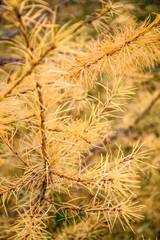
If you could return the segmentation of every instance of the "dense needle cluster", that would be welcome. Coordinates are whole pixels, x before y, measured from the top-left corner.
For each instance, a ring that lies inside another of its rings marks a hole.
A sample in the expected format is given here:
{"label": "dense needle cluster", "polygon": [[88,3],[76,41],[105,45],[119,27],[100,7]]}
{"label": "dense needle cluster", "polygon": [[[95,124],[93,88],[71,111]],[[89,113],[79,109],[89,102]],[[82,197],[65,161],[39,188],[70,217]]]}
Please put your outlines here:
{"label": "dense needle cluster", "polygon": [[[124,102],[133,95],[134,90],[123,83],[123,78],[127,74],[132,74],[145,68],[149,68],[160,62],[160,15],[157,15],[152,23],[149,18],[139,25],[130,16],[127,24],[118,24],[117,19],[124,14],[123,6],[109,2],[101,1],[102,8],[96,12],[92,18],[72,24],[71,22],[59,26],[56,22],[57,6],[53,11],[43,0],[4,0],[3,5],[3,16],[8,30],[19,30],[17,35],[1,38],[0,45],[7,47],[10,57],[10,63],[6,64],[5,58],[0,70],[1,74],[0,93],[0,113],[1,166],[0,193],[2,206],[12,226],[6,231],[4,226],[4,236],[8,239],[100,239],[105,229],[112,230],[116,222],[119,221],[124,230],[128,227],[132,228],[131,222],[142,219],[141,211],[143,207],[136,199],[135,189],[139,187],[139,178],[138,171],[146,165],[147,151],[143,151],[140,143],[136,143],[129,155],[125,155],[120,147],[113,153],[107,147],[113,133],[112,127],[115,119],[124,112]],[[57,216],[61,216],[63,223],[55,232],[56,220]],[[105,148],[102,154],[93,150]],[[112,22],[112,28],[108,27]]]}

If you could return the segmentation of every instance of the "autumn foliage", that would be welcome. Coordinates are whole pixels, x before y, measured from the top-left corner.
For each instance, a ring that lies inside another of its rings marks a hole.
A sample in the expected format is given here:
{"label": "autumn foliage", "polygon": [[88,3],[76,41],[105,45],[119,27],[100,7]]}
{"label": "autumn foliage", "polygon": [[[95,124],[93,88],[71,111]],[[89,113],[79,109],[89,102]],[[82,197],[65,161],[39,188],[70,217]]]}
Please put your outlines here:
{"label": "autumn foliage", "polygon": [[129,150],[111,142],[120,136],[120,143],[141,120],[160,96],[158,91],[141,114],[135,114],[131,121],[121,118],[130,115],[129,105],[136,96],[137,89],[131,80],[135,75],[144,78],[160,61],[160,15],[156,15],[152,22],[149,16],[143,23],[138,23],[134,17],[128,14],[124,5],[100,0],[101,7],[90,18],[74,23],[68,22],[60,26],[56,20],[59,4],[52,10],[44,0],[4,0],[2,4],[4,23],[4,27],[10,34],[0,38],[0,45],[6,49],[1,60],[0,105],[0,130],[1,171],[0,186],[2,225],[2,239],[57,239],[104,239],[105,232],[112,232],[116,223],[125,230],[129,228],[136,232],[132,227],[132,222],[142,220],[145,203],[140,203],[137,196],[141,185],[140,172],[153,171],[157,167],[150,162],[152,149],[143,145],[143,140],[130,141],[130,146]]}

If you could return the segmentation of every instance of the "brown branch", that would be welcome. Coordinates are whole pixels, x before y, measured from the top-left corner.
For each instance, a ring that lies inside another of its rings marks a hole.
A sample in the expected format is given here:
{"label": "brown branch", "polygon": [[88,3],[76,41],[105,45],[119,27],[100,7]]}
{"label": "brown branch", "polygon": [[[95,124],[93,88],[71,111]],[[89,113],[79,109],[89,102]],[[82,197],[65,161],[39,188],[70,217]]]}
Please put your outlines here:
{"label": "brown branch", "polygon": [[41,146],[43,157],[44,162],[44,166],[49,165],[49,160],[47,152],[47,142],[46,133],[45,118],[45,114],[44,116],[45,109],[42,95],[41,86],[38,82],[36,85],[36,86],[38,93],[39,104],[40,110],[40,123],[41,139]]}
{"label": "brown branch", "polygon": [[38,212],[41,205],[44,199],[47,188],[47,184],[48,180],[47,172],[49,165],[49,159],[47,151],[47,139],[46,134],[45,117],[45,110],[42,93],[41,85],[37,82],[36,84],[36,88],[38,92],[38,96],[40,112],[40,124],[41,142],[41,148],[43,157],[44,167],[45,175],[41,186],[40,193],[37,197],[32,206],[34,206],[33,212],[34,214]]}
{"label": "brown branch", "polygon": [[[96,180],[97,182],[97,180],[101,182],[106,183],[107,181],[110,182],[114,181],[115,179],[110,177],[106,178],[107,177],[104,177],[100,179],[100,176],[89,178],[88,179],[85,175],[84,179],[83,177],[74,177],[74,176],[72,177],[56,171],[54,170],[50,170],[50,173],[54,175],[58,176],[58,177],[63,179],[63,178],[68,180],[71,181],[79,183],[90,183],[93,182],[94,184]],[[126,157],[125,157],[119,161],[119,164],[121,164],[125,162],[133,160],[135,158],[131,155],[130,155]],[[110,169],[112,169],[117,165],[115,164],[111,166]]]}
{"label": "brown branch", "polygon": [[123,210],[119,208],[110,208],[106,207],[108,208],[95,208],[83,210],[82,208],[82,211],[87,212],[106,212],[104,211],[110,212],[111,211],[116,212],[120,212]]}
{"label": "brown branch", "polygon": [[42,184],[41,188],[40,193],[37,197],[35,201],[32,203],[31,202],[31,206],[33,206],[33,213],[34,213],[32,216],[33,218],[34,214],[35,214],[39,211],[40,206],[41,206],[44,199],[45,199],[45,194],[47,189],[47,185],[46,176]]}
{"label": "brown branch", "polygon": [[68,176],[62,173],[56,171],[50,170],[50,173],[59,177],[59,178],[63,178],[71,181],[78,182],[82,182],[83,183],[92,181],[96,180],[94,178],[92,179],[83,178],[77,177],[79,178]]}

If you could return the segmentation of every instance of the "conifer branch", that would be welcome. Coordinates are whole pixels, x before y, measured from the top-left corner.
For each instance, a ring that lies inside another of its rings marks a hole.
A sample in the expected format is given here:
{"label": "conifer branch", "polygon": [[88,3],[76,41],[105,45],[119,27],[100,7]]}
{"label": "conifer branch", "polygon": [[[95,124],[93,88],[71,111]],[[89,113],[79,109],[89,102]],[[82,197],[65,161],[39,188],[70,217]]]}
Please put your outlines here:
{"label": "conifer branch", "polygon": [[10,121],[6,123],[5,124],[5,125],[12,124],[18,122],[22,122],[30,119],[35,117],[37,115],[33,114],[31,115],[30,115],[20,119],[16,119],[12,121]]}
{"label": "conifer branch", "polygon": [[38,92],[38,96],[40,111],[40,124],[41,142],[41,147],[43,159],[44,165],[44,173],[45,173],[43,181],[41,186],[40,193],[37,197],[36,199],[32,205],[34,207],[33,209],[33,213],[36,214],[38,213],[40,207],[42,202],[44,199],[47,188],[48,177],[49,159],[47,151],[47,139],[46,134],[45,117],[45,110],[42,93],[41,85],[40,85],[37,81],[36,86]]}
{"label": "conifer branch", "polygon": [[[20,30],[17,30],[7,35],[0,38],[0,41],[6,40],[11,38],[19,34],[20,34]],[[53,12],[54,10],[59,8],[64,5],[70,2],[70,0],[65,0],[63,1],[58,4],[53,8],[52,9]],[[40,16],[35,19],[36,22],[38,22],[44,15],[44,17],[50,14],[50,13],[48,10],[47,12],[43,14],[43,16]],[[31,22],[31,23],[26,26],[26,29],[28,29],[34,25],[35,24]]]}
{"label": "conifer branch", "polygon": [[[141,114],[136,118],[135,119],[132,125],[131,125],[127,128],[117,130],[117,132],[113,135],[107,136],[109,137],[104,139],[102,144],[97,144],[97,146],[90,149],[89,153],[95,153],[98,149],[98,151],[102,151],[100,150],[103,149],[104,146],[108,145],[108,143],[113,141],[120,137],[122,135],[120,134],[125,134],[127,136],[130,131],[133,131],[136,126],[151,110],[155,103],[159,100],[160,96],[160,95],[159,91],[158,93],[151,101]],[[83,156],[85,157],[89,157],[89,155],[88,153],[84,153]]]}
{"label": "conifer branch", "polygon": [[3,138],[0,137],[0,139],[11,151],[16,157],[18,157],[21,162],[23,162],[24,165],[28,167],[29,167],[28,163],[22,158],[18,152],[14,150],[12,146],[10,145],[8,141]]}
{"label": "conifer branch", "polygon": [[6,183],[3,187],[2,183],[0,187],[2,188],[5,187],[5,190],[0,191],[0,196],[2,196],[10,192],[14,192],[13,191],[21,189],[21,188],[26,186],[30,184],[35,178],[34,174],[33,174],[29,176],[28,176],[24,178],[23,178],[17,182],[14,183],[13,181],[12,184],[10,182],[11,186],[10,187],[6,186]]}
{"label": "conifer branch", "polygon": [[91,208],[87,207],[89,206],[85,207],[86,206],[82,207],[84,206],[80,207],[75,205],[69,205],[69,203],[62,204],[58,204],[52,201],[45,197],[44,200],[45,200],[55,206],[57,206],[61,209],[76,211],[83,212],[83,213],[96,212],[113,212],[111,211],[115,212],[118,211],[116,212],[121,212],[122,210],[122,209],[114,207],[113,208],[105,207],[100,207],[96,208],[96,207]]}
{"label": "conifer branch", "polygon": [[[95,222],[100,223],[100,229],[105,225],[111,231],[118,219],[124,230],[127,225],[131,228],[130,221],[138,220],[142,217],[137,212],[141,210],[141,206],[136,201],[136,190],[140,185],[139,172],[151,165],[144,160],[150,155],[147,150],[140,150],[142,146],[137,143],[129,154],[127,147],[125,155],[120,147],[114,147],[105,154],[95,151],[127,132],[132,130],[132,126],[125,129],[120,128],[114,135],[110,136],[114,125],[115,117],[119,117],[117,111],[123,112],[123,102],[133,94],[133,90],[121,84],[120,77],[130,68],[129,75],[134,70],[138,72],[143,66],[154,67],[160,60],[160,36],[159,31],[160,15],[158,15],[152,23],[147,19],[139,26],[133,19],[126,25],[119,23],[118,17],[110,33],[102,33],[107,26],[108,13],[116,13],[117,4],[113,5],[108,0],[108,5],[102,0],[102,9],[97,11],[95,17],[73,24],[67,23],[61,26],[56,24],[56,16],[43,0],[21,1],[4,0],[5,19],[10,23],[9,28],[17,26],[21,37],[5,41],[13,46],[15,58],[5,59],[0,59],[0,64],[5,65],[8,61],[17,63],[15,68],[11,64],[1,70],[2,74],[0,106],[0,128],[2,143],[2,160],[0,157],[0,165],[3,164],[2,170],[7,168],[7,178],[0,178],[0,195],[2,199],[2,204],[5,210],[5,204],[13,194],[18,202],[16,209],[19,216],[16,220],[14,226],[11,230],[11,239],[16,238],[20,240],[29,239],[47,239],[51,237],[48,223],[50,218],[62,214],[65,220],[77,227],[77,217],[83,221],[87,217],[88,223],[94,215],[93,225],[86,225],[87,234],[73,235],[74,236],[90,238],[90,232],[94,231]],[[84,25],[95,23],[99,33],[103,34],[103,38],[94,38],[90,46],[88,39],[91,39],[90,32],[86,27],[86,37],[82,35]],[[133,122],[133,128],[140,122],[158,100],[160,96],[159,90],[158,93],[140,115]],[[3,162],[9,157],[14,160],[15,166],[19,171]],[[97,82],[98,88],[92,88],[97,78],[99,72],[101,82]],[[83,157],[90,156],[91,151],[91,161],[87,162]],[[46,19],[47,13],[53,13],[51,18]],[[58,7],[70,1],[64,0]],[[75,43],[73,33],[77,33]],[[21,148],[15,147],[19,141]],[[95,233],[92,237],[97,237],[99,232]],[[13,206],[14,202],[10,201],[9,206]],[[19,159],[24,165],[18,164]],[[78,190],[82,193],[80,198]],[[18,55],[22,57],[18,61]],[[34,27],[28,31],[30,26]],[[103,86],[103,81],[107,81]],[[6,138],[2,138],[6,133]],[[108,134],[108,138],[103,139]],[[15,174],[19,176],[13,178]],[[65,239],[61,237],[56,239]]]}
{"label": "conifer branch", "polygon": [[[82,207],[67,203],[63,204],[58,204],[45,197],[44,200],[45,200],[51,204],[55,206],[59,206],[57,207],[61,210],[65,209],[66,210],[76,211],[81,212],[85,214],[92,213],[97,213],[95,212],[102,213],[108,212],[113,213],[111,212],[115,213],[116,211],[116,218],[120,219],[118,216],[119,214],[123,216],[130,216],[134,217],[132,216],[134,215],[135,220],[136,219],[140,219],[144,218],[140,215],[136,213],[137,214],[134,214],[132,215],[132,212],[128,211],[128,209],[127,209],[130,204],[129,203],[127,207],[127,200],[125,203],[119,204],[117,205],[119,206],[111,207],[106,206],[108,207],[102,205],[96,206],[90,207],[92,206],[82,206]],[[139,208],[137,208],[136,209],[136,205],[131,205],[132,207],[136,212],[140,210],[138,209],[141,208],[145,207],[143,206],[139,206]],[[126,223],[130,226],[129,222],[128,222],[127,218],[125,218]],[[125,207],[122,206],[124,205]],[[125,205],[126,203],[126,207]],[[122,225],[122,222],[121,223]]]}
{"label": "conifer branch", "polygon": [[[92,24],[95,21],[106,15],[107,13],[111,12],[114,8],[111,6],[110,6],[107,8],[101,13],[95,17],[91,19],[87,19],[82,22],[74,31],[74,33],[76,32],[82,27],[88,24]],[[0,66],[1,66],[12,63],[14,64],[17,63],[25,63],[25,61],[21,59],[15,58],[0,58]],[[26,45],[30,44],[29,43],[29,41],[26,30],[22,21],[21,16],[21,15],[17,13],[17,8],[16,11],[15,10],[18,20],[19,20],[21,25],[22,25],[22,34],[23,34],[26,41]],[[66,0],[60,3],[53,9],[52,8],[53,12],[55,8],[59,8],[60,7],[64,4],[68,3],[71,0]],[[41,18],[39,17],[35,20],[37,21]],[[63,54],[68,54],[65,52],[60,52]],[[19,33],[18,30],[17,33]],[[49,11],[48,13],[50,13]],[[31,23],[30,25],[32,25]],[[13,34],[12,36],[14,36]],[[8,36],[7,38],[9,38]]]}
{"label": "conifer branch", "polygon": [[[56,171],[52,170],[50,170],[51,174],[55,175],[61,178],[67,179],[67,180],[79,183],[89,183],[94,182],[98,179],[94,178],[89,178],[83,177],[85,178],[77,177],[72,177]],[[101,181],[105,182],[108,180],[106,179],[102,179]],[[112,179],[108,179],[109,180],[107,181],[112,181]]]}
{"label": "conifer branch", "polygon": [[[160,15],[157,15],[156,19],[151,23],[147,26],[144,26],[148,23],[144,22],[141,27],[142,28],[137,28],[133,34],[131,36],[129,35],[125,38],[123,38],[123,36],[121,41],[115,42],[111,39],[110,41],[106,41],[104,40],[93,49],[89,52],[83,57],[83,56],[79,58],[73,68],[71,68],[69,72],[65,77],[66,80],[67,76],[69,78],[75,78],[82,75],[84,71],[88,71],[88,75],[94,74],[91,80],[90,81],[86,79],[86,85],[90,88],[92,88],[94,82],[98,72],[102,71],[102,69],[105,69],[105,63],[110,65],[110,61],[113,57],[117,58],[117,61],[121,61],[118,58],[118,52],[120,56],[121,55],[121,51],[133,46],[133,49],[136,43],[139,48],[143,47],[142,46],[140,42],[139,44],[139,39],[143,38],[144,35],[148,33],[160,23]],[[155,43],[155,38],[158,43],[160,36],[159,38],[159,34],[153,33],[153,35],[148,44],[147,39],[146,37],[146,41],[144,38],[143,44],[145,44],[145,40],[148,47]],[[127,59],[133,63],[134,54],[132,58],[132,51],[130,55],[128,52],[129,58]],[[125,62],[125,57],[121,60]],[[158,55],[156,55],[157,59],[158,61]],[[152,60],[156,62],[156,59],[152,58],[155,60]],[[153,49],[153,54],[154,52],[154,47]],[[142,54],[141,57],[142,59]],[[125,63],[128,64],[130,63]],[[115,68],[117,67],[116,65]]]}
{"label": "conifer branch", "polygon": [[[23,59],[18,58],[14,58],[10,57],[12,58],[0,58],[0,66],[3,66],[9,64],[14,64],[12,65],[16,64],[20,64],[18,63],[23,64],[25,63],[25,60]],[[58,52],[62,54],[68,54],[66,52],[62,53],[64,52]],[[50,62],[55,62],[55,60],[50,60]],[[44,59],[41,63],[45,63]]]}
{"label": "conifer branch", "polygon": [[[94,117],[87,127],[88,128],[85,128],[83,132],[72,144],[61,156],[61,158],[67,154],[81,139],[84,139],[84,135],[87,133],[88,133],[90,127],[94,125],[99,118],[110,104],[111,104],[114,97],[114,95],[115,97],[117,93],[118,95],[118,89],[114,89],[111,93],[111,95],[106,101],[103,105],[101,109]],[[89,144],[91,144],[90,141]]]}
{"label": "conifer branch", "polygon": [[[83,63],[83,68],[82,67],[82,63],[78,61],[76,66],[75,67],[70,69],[68,73],[64,77],[65,79],[69,77],[72,78],[77,76],[82,70],[84,68],[88,68],[92,67],[100,61],[105,57],[110,57],[114,54],[121,51],[121,50],[127,46],[134,44],[139,38],[143,36],[148,32],[150,31],[156,26],[160,23],[160,15],[158,15],[154,21],[146,27],[136,33],[132,36],[126,39],[126,41],[121,43],[117,45],[117,43],[112,43],[109,49],[107,49],[100,54],[99,55],[98,53],[98,58],[89,59],[92,58],[92,55]],[[19,78],[21,79],[19,79],[12,84],[12,86],[8,86],[2,93],[1,96],[1,100],[4,98],[9,97],[12,92],[27,76],[31,75],[36,66],[38,66],[41,62],[50,52],[56,48],[54,45],[51,45],[39,58],[36,62],[34,62],[28,71]]]}
{"label": "conifer branch", "polygon": [[0,98],[2,102],[2,99],[7,97],[10,96],[10,95],[15,88],[20,84],[21,84],[21,83],[27,76],[31,75],[33,71],[36,67],[37,66],[40,64],[43,59],[47,56],[50,51],[55,49],[55,46],[53,45],[51,46],[42,54],[37,61],[33,63],[29,70],[20,77],[17,81],[13,82],[14,83],[10,85],[12,86],[9,85],[4,91],[3,93],[2,91],[1,98]]}
{"label": "conifer branch", "polygon": [[105,184],[107,182],[113,182],[114,180],[123,181],[121,182],[126,181],[122,178],[121,180],[122,175],[123,177],[123,172],[119,179],[118,178],[114,178],[114,174],[113,169],[118,167],[120,165],[127,162],[136,160],[135,159],[135,152],[134,150],[131,154],[121,159],[117,162],[108,166],[109,171],[110,171],[108,176],[103,176],[103,174],[102,173],[95,176],[95,174],[94,173],[94,177],[88,177],[87,174],[84,174],[84,178],[83,175],[76,176],[72,176],[61,173],[55,170],[50,169],[50,173],[63,179],[63,178],[68,180],[71,181],[78,183],[91,183],[95,184],[97,182],[103,182]]}
{"label": "conifer branch", "polygon": [[47,165],[49,165],[49,160],[47,152],[47,139],[46,134],[45,117],[45,109],[43,99],[41,86],[37,81],[36,87],[38,92],[38,96],[40,109],[40,125],[41,137],[42,141],[41,143],[42,147],[41,148],[42,150],[44,165],[46,169]]}
{"label": "conifer branch", "polygon": [[103,178],[99,180],[97,176],[97,178],[92,177],[94,178],[89,178],[85,176],[86,177],[81,178],[83,177],[72,177],[56,171],[52,170],[50,170],[50,173],[57,176],[61,178],[67,179],[67,180],[79,183],[95,183],[96,180],[97,182],[97,180],[101,182],[106,183],[108,181],[112,181],[110,182],[114,181],[114,179],[110,177],[108,178]]}
{"label": "conifer branch", "polygon": [[144,27],[141,31],[134,35],[126,39],[126,41],[121,43],[117,45],[116,43],[113,43],[113,46],[108,50],[107,48],[106,52],[103,53],[102,56],[101,56],[97,59],[96,59],[90,63],[89,64],[89,60],[88,63],[86,63],[86,67],[90,67],[90,66],[95,64],[99,61],[105,56],[111,56],[116,53],[120,51],[125,47],[130,45],[134,42],[136,42],[139,38],[143,36],[148,32],[150,31],[156,26],[160,23],[160,13],[153,22],[146,27]]}
{"label": "conifer branch", "polygon": [[103,13],[101,13],[95,17],[94,17],[91,19],[87,19],[82,22],[75,30],[74,33],[78,32],[78,30],[82,27],[86,25],[91,24],[95,21],[98,20],[104,16],[108,13],[110,13],[114,8],[111,6],[107,7],[104,11],[101,12]]}

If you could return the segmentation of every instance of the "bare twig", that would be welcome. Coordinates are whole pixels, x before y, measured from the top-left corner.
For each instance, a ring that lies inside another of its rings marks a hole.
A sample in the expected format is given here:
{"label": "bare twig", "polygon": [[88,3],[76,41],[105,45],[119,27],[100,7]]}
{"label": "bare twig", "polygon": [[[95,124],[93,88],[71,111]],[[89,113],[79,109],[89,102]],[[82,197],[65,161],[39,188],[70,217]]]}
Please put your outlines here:
{"label": "bare twig", "polygon": [[7,64],[13,64],[20,63],[24,63],[26,62],[22,59],[15,58],[9,57],[11,58],[0,58],[0,66],[3,66]]}
{"label": "bare twig", "polygon": [[[9,64],[16,64],[20,63],[24,64],[25,62],[25,60],[23,59],[15,58],[9,57],[11,58],[0,58],[0,66],[3,66]],[[55,60],[50,60],[47,62],[55,62]],[[65,51],[64,53],[60,52],[63,54],[67,54]],[[40,61],[43,63],[45,63],[45,61]]]}
{"label": "bare twig", "polygon": [[140,114],[141,115],[137,117],[134,122],[133,125],[137,125],[145,116],[145,115],[149,113],[153,106],[157,101],[160,97],[160,92],[158,92],[158,94],[154,97],[146,108],[147,109],[143,109],[145,110]]}

